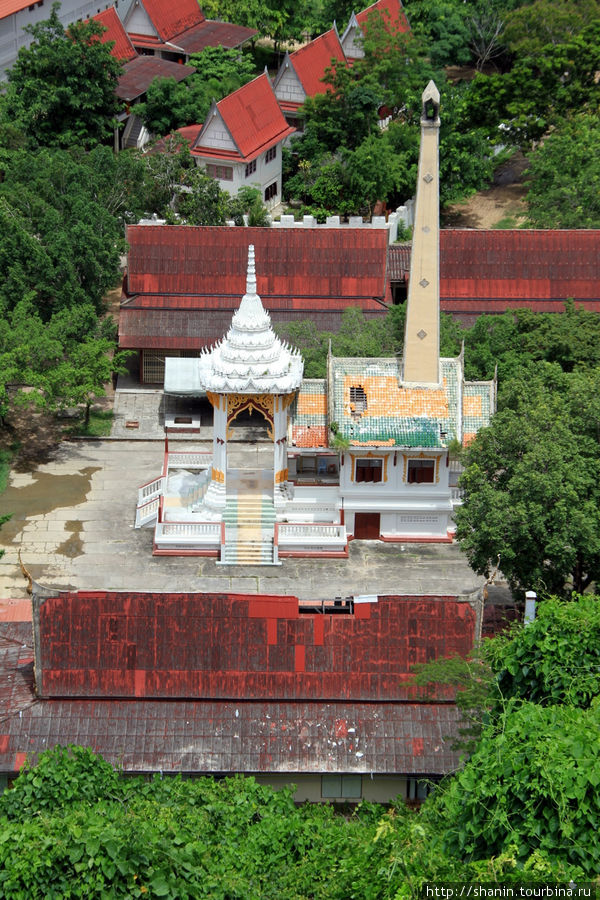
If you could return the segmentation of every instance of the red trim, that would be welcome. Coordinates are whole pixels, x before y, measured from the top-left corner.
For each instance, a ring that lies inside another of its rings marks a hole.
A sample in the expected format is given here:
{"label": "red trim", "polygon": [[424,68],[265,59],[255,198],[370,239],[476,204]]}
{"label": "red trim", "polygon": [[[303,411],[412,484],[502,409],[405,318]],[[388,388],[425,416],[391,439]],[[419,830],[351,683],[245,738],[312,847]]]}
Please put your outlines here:
{"label": "red trim", "polygon": [[279,531],[279,523],[275,521],[274,528],[274,547],[278,547]]}
{"label": "red trim", "polygon": [[279,557],[300,558],[348,558],[348,549],[347,547],[342,551],[287,551],[279,550]]}

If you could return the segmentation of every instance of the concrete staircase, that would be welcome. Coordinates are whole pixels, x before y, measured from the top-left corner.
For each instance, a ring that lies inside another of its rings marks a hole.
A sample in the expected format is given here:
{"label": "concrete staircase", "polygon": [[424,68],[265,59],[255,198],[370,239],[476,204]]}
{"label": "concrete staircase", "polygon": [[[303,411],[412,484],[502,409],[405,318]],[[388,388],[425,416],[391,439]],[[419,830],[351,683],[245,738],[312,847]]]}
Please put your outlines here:
{"label": "concrete staircase", "polygon": [[238,494],[227,498],[223,519],[225,526],[225,542],[222,548],[220,564],[237,565],[276,565],[280,563],[275,559],[274,536],[274,526],[276,519],[274,504],[271,498],[260,493],[254,494]]}

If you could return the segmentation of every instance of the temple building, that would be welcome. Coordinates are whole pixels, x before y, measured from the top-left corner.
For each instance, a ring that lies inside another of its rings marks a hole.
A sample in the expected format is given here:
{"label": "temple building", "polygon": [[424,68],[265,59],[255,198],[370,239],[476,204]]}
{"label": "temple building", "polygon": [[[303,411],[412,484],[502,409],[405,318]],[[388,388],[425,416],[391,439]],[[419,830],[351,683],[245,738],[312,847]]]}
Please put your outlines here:
{"label": "temple building", "polygon": [[[197,358],[166,358],[165,393],[182,397],[208,397],[214,414],[212,451],[166,452],[163,472],[156,480],[140,488],[135,525],[155,525],[154,553],[216,555],[223,564],[277,565],[285,556],[345,556],[350,539],[378,539],[386,541],[452,541],[454,505],[460,501],[449,453],[454,442],[468,443],[480,427],[487,425],[495,409],[495,382],[465,382],[462,358],[439,358],[439,220],[438,182],[439,94],[432,81],[424,92],[416,211],[403,358],[328,358],[327,379],[303,379],[302,357],[277,337],[259,296],[254,247],[249,247],[246,292],[223,340]],[[227,451],[234,421],[245,410],[265,419],[273,448],[272,467],[264,469],[230,468]]]}

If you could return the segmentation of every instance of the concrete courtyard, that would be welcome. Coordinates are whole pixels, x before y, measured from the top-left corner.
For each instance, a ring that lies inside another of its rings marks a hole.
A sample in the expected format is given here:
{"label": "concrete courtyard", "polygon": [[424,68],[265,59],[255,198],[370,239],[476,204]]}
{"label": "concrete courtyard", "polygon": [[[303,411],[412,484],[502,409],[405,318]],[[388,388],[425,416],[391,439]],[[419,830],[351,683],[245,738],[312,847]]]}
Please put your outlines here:
{"label": "concrete courtyard", "polygon": [[[284,559],[280,567],[218,566],[215,559],[200,557],[152,557],[152,528],[133,529],[138,486],[161,474],[164,446],[162,439],[144,439],[136,434],[135,439],[80,440],[59,444],[52,458],[28,474],[13,473],[8,489],[2,496],[2,512],[14,514],[0,532],[0,547],[6,551],[0,562],[0,597],[7,600],[26,596],[26,584],[17,558],[20,549],[23,564],[37,581],[56,588],[85,589],[267,593],[288,593],[304,598],[327,598],[364,593],[440,594],[463,595],[478,590],[484,581],[473,573],[456,544],[385,544],[381,542],[352,541],[348,560]],[[231,465],[258,466],[269,463],[273,449],[269,444],[239,442],[231,446]],[[210,449],[210,442],[196,442],[196,446]],[[188,439],[184,448],[192,449]]]}

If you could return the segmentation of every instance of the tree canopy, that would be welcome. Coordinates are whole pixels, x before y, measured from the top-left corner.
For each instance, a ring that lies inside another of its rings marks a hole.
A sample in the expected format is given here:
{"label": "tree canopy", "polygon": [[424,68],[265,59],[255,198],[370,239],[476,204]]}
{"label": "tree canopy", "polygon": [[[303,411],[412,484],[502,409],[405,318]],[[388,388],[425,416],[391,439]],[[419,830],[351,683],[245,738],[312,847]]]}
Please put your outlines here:
{"label": "tree canopy", "polygon": [[32,37],[31,45],[20,49],[16,62],[8,72],[8,85],[6,93],[0,100],[0,122],[12,125],[25,136],[30,146],[91,147],[111,139],[116,115],[121,103],[114,93],[122,66],[111,54],[111,44],[100,42],[104,28],[93,20],[72,23],[66,30],[58,17],[58,4],[54,3],[49,19],[24,28]]}

